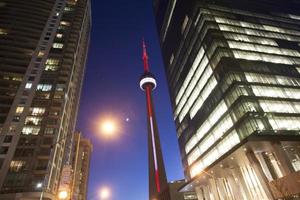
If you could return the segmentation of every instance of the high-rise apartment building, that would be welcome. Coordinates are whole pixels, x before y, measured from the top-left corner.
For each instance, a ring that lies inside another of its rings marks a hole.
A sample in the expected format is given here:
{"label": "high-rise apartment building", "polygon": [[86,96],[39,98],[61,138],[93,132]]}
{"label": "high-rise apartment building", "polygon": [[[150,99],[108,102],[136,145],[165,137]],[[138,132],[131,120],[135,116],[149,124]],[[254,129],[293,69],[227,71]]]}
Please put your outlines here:
{"label": "high-rise apartment building", "polygon": [[186,192],[191,188],[195,188],[199,199],[239,199],[259,200],[274,199],[299,199],[300,187],[300,47],[300,2],[295,0],[216,0],[212,1],[202,0],[154,0],[154,7],[169,88],[183,164],[186,177],[189,181],[181,190]]}
{"label": "high-rise apartment building", "polygon": [[14,0],[2,0],[0,4],[0,199],[55,199],[57,191],[62,166],[70,160],[66,145],[73,137],[74,130],[82,85],[90,35],[91,21],[89,0],[30,0],[26,1]]}
{"label": "high-rise apartment building", "polygon": [[72,166],[74,175],[73,175],[72,196],[72,200],[87,200],[88,183],[89,173],[91,155],[93,147],[91,142],[90,140],[83,137],[81,133],[77,132],[75,135],[73,149],[74,149],[72,158],[73,156]]}

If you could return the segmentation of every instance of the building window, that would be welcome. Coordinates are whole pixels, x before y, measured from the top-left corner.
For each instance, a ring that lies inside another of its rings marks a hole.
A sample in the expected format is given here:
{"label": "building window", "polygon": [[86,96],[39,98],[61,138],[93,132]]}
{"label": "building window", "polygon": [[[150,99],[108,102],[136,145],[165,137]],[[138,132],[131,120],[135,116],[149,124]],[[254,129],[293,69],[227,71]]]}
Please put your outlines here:
{"label": "building window", "polygon": [[53,135],[55,133],[55,129],[53,128],[45,128],[45,129],[44,133],[48,135]]}
{"label": "building window", "polygon": [[62,49],[64,45],[61,43],[53,43],[52,47],[56,49]]}
{"label": "building window", "polygon": [[61,39],[62,37],[63,39],[63,34],[62,33],[58,33],[57,32],[56,37]]}
{"label": "building window", "polygon": [[52,85],[50,84],[38,84],[37,89],[39,91],[51,91],[52,87]]}
{"label": "building window", "polygon": [[60,25],[66,26],[70,26],[71,24],[71,23],[66,21],[62,21],[61,20]]}
{"label": "building window", "polygon": [[26,89],[30,89],[32,87],[32,83],[26,83],[25,87]]}
{"label": "building window", "polygon": [[0,154],[6,154],[8,151],[9,147],[3,146],[1,147],[0,148]]}
{"label": "building window", "polygon": [[16,114],[20,114],[24,111],[24,107],[17,107],[16,110]]}
{"label": "building window", "polygon": [[25,135],[38,135],[40,130],[40,127],[34,126],[25,126],[22,130],[22,134]]}
{"label": "building window", "polygon": [[29,116],[30,117],[26,117],[25,124],[26,125],[39,125],[42,120],[42,118],[41,117],[37,117]]}
{"label": "building window", "polygon": [[186,29],[187,23],[188,25],[189,17],[187,16],[185,16],[185,18],[182,24],[181,31],[182,35]]}
{"label": "building window", "polygon": [[59,59],[53,59],[51,58],[46,60],[46,64],[51,65],[58,65],[59,63]]}
{"label": "building window", "polygon": [[7,35],[9,33],[5,30],[0,28],[0,35]]}
{"label": "building window", "polygon": [[31,115],[38,116],[40,116],[44,114],[45,112],[45,108],[39,107],[33,107],[31,108],[30,109]]}
{"label": "building window", "polygon": [[45,71],[57,71],[59,66],[59,60],[57,59],[47,59],[45,66]]}
{"label": "building window", "polygon": [[6,143],[10,143],[12,140],[13,136],[9,135],[5,136],[5,137],[3,142]]}
{"label": "building window", "polygon": [[26,161],[18,160],[13,160],[12,162],[11,160],[9,171],[12,172],[19,172],[25,169],[26,165]]}
{"label": "building window", "polygon": [[56,91],[64,91],[65,89],[65,84],[57,84],[56,87]]}

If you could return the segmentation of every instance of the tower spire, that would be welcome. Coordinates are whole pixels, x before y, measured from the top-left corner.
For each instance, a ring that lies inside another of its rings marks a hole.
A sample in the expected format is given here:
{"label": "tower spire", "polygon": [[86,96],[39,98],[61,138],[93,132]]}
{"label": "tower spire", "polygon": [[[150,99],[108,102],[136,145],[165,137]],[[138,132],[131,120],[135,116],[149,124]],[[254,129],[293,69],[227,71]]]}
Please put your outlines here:
{"label": "tower spire", "polygon": [[146,46],[144,39],[144,37],[142,41],[143,51],[143,55],[142,59],[143,57],[144,68],[144,72],[148,72],[150,71],[148,61],[148,56]]}

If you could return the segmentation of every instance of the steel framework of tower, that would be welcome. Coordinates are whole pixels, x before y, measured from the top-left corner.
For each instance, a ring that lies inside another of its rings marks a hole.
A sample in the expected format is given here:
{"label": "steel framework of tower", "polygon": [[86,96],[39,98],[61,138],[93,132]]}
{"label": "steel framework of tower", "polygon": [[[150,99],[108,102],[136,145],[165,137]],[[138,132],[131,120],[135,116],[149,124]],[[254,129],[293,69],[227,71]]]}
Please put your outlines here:
{"label": "steel framework of tower", "polygon": [[147,111],[148,136],[148,154],[149,176],[149,200],[169,200],[168,186],[167,181],[164,165],[161,147],[159,137],[158,129],[155,116],[152,99],[152,92],[156,87],[156,81],[154,76],[150,72],[148,61],[148,57],[145,43],[143,40],[143,52],[144,72],[140,80],[140,88],[146,93]]}

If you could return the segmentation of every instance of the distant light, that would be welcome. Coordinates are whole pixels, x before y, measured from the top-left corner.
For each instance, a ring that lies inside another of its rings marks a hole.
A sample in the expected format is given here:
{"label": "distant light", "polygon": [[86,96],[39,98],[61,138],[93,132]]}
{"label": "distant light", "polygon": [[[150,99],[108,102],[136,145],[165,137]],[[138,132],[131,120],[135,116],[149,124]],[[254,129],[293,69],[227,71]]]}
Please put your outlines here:
{"label": "distant light", "polygon": [[41,183],[37,183],[36,188],[41,188],[43,184]]}
{"label": "distant light", "polygon": [[103,200],[108,200],[106,199],[110,198],[111,194],[111,192],[109,188],[107,187],[103,187],[102,189],[101,187],[100,194],[100,199]]}
{"label": "distant light", "polygon": [[61,199],[66,199],[68,196],[68,192],[66,191],[63,191],[59,192],[58,198]]}
{"label": "distant light", "polygon": [[126,118],[125,121],[128,122],[130,121],[130,118]]}

